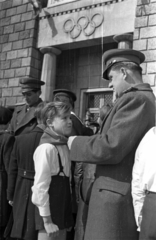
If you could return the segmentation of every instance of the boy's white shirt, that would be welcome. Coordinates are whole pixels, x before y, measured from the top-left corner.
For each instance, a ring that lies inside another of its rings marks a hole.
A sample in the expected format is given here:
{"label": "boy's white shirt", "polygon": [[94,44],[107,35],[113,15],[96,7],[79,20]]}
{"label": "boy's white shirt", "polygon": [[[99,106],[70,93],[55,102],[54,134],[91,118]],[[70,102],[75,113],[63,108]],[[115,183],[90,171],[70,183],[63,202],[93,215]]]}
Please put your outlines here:
{"label": "boy's white shirt", "polygon": [[136,222],[138,227],[138,231],[140,231],[140,226],[142,219],[142,209],[147,191],[149,191],[156,192],[156,127],[152,127],[146,134],[140,143],[137,149],[135,156],[135,162],[133,167],[132,178],[132,191],[133,203],[135,215]]}
{"label": "boy's white shirt", "polygon": [[[44,143],[37,147],[37,148],[34,153],[34,157],[35,173],[34,184],[32,188],[32,202],[38,207],[40,215],[43,216],[49,216],[53,213],[50,213],[49,200],[49,196],[48,192],[50,184],[52,180],[51,176],[57,175],[60,169],[59,164],[58,156],[58,152],[55,146],[51,144],[47,143]],[[66,176],[71,177],[71,162],[69,159],[69,150],[67,146],[65,145],[58,145],[59,152],[63,168],[63,170]]]}

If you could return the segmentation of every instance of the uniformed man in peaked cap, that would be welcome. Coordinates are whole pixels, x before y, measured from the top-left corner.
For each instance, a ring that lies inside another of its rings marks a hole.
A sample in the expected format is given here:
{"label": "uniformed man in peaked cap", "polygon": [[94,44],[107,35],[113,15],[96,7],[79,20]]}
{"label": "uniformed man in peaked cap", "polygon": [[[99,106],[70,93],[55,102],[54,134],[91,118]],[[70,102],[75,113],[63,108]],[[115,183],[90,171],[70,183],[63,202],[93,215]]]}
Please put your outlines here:
{"label": "uniformed man in peaked cap", "polygon": [[103,75],[104,79],[110,81],[110,86],[115,92],[117,99],[113,107],[102,123],[101,134],[88,137],[79,136],[77,137],[69,137],[68,145],[71,150],[70,157],[72,161],[79,161],[96,164],[96,178],[92,189],[87,222],[84,240],[106,239],[117,240],[138,240],[137,229],[134,216],[131,193],[132,167],[133,167],[135,151],[140,141],[145,134],[155,123],[155,98],[150,85],[142,82],[142,70],[140,65],[145,59],[144,54],[138,51],[128,49],[113,49],[105,52],[103,56],[104,66],[104,70]]}
{"label": "uniformed man in peaked cap", "polygon": [[77,98],[74,92],[71,91],[67,89],[55,89],[53,92],[55,98],[58,97],[65,97],[69,99],[70,99],[71,102],[75,102],[77,99]]}
{"label": "uniformed man in peaked cap", "polygon": [[[116,68],[123,70],[121,67],[124,65],[128,71],[128,69],[130,69],[136,74],[137,72],[140,76],[142,73],[142,69],[140,66],[140,65],[145,59],[145,58],[144,54],[138,51],[130,49],[114,49],[107,51],[103,56],[104,70],[103,74],[103,78],[107,80],[111,80],[112,77],[110,76],[109,75],[110,70],[113,69],[112,70]],[[133,83],[134,85],[135,83],[133,80],[132,85],[128,86],[128,83],[124,82],[124,85],[122,81],[122,85],[124,86],[113,86],[111,82],[109,86],[116,90],[115,92],[116,96],[117,99],[118,97],[118,95],[122,94],[122,89],[127,90],[127,88],[132,87]],[[115,82],[115,85],[117,85],[117,79]]]}
{"label": "uniformed man in peaked cap", "polygon": [[37,105],[42,101],[40,97],[41,93],[41,86],[45,84],[43,81],[40,81],[37,79],[29,77],[24,77],[26,78],[21,78],[19,82],[21,87],[22,95],[23,95],[25,99],[25,103],[21,105],[16,104],[18,105],[15,108],[13,115],[13,117],[11,121],[10,126],[8,130],[12,133],[16,135],[22,134],[25,133],[32,131],[32,129],[34,129],[37,124],[37,121],[35,117],[34,116],[34,112]]}

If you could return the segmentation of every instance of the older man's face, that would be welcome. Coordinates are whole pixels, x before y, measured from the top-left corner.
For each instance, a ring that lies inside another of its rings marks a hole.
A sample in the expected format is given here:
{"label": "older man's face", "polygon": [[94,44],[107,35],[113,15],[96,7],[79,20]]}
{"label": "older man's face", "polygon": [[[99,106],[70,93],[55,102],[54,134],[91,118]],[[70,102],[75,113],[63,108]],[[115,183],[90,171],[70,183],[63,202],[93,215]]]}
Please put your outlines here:
{"label": "older man's face", "polygon": [[124,79],[124,75],[122,71],[120,70],[122,69],[118,70],[114,70],[110,69],[108,73],[108,77],[110,81],[109,86],[111,88],[113,88],[113,90],[115,93],[115,97],[117,98],[121,96],[124,90],[126,90],[125,82]]}
{"label": "older man's face", "polygon": [[27,105],[31,107],[32,106],[38,103],[39,99],[39,97],[41,93],[40,91],[35,92],[31,91],[23,93],[22,93],[25,99]]}

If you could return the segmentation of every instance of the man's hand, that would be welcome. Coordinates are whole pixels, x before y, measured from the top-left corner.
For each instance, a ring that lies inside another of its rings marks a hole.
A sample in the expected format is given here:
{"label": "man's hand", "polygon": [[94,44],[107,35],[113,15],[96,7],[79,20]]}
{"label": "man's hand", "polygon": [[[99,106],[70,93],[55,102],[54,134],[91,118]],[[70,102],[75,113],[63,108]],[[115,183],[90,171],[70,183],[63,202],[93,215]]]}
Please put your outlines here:
{"label": "man's hand", "polygon": [[141,228],[142,216],[141,214],[138,218],[138,227],[137,231],[139,231],[140,233]]}
{"label": "man's hand", "polygon": [[53,236],[55,238],[58,234],[59,229],[57,225],[55,225],[52,221],[51,216],[45,216],[47,217],[43,217],[44,226],[47,233],[49,237]]}
{"label": "man's hand", "polygon": [[9,201],[9,203],[12,207],[13,205],[13,201]]}
{"label": "man's hand", "polygon": [[70,151],[71,147],[73,141],[76,137],[77,136],[72,136],[68,138],[68,141],[67,144]]}

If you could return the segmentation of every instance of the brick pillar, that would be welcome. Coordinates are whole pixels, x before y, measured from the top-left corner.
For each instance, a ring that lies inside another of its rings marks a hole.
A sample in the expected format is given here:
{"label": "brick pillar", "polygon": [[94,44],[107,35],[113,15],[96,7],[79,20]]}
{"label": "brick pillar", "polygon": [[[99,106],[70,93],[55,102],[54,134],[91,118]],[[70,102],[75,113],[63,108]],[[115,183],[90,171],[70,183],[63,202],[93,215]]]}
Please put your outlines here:
{"label": "brick pillar", "polygon": [[18,102],[22,101],[22,96],[20,91],[19,82],[19,78],[27,76],[35,77],[40,79],[42,55],[36,47],[37,40],[37,36],[38,20],[34,16],[32,6],[27,0],[7,0],[3,1],[0,1],[0,65],[0,105],[13,105]]}
{"label": "brick pillar", "polygon": [[55,90],[56,72],[56,66],[57,54],[58,56],[61,52],[60,50],[53,47],[44,47],[46,48],[41,48],[40,50],[44,55],[42,70],[41,80],[45,82],[45,85],[43,86],[42,93],[42,99],[46,101],[52,101],[53,93],[54,88]]}
{"label": "brick pillar", "polygon": [[139,50],[143,52],[144,53],[146,58],[145,61],[142,65],[143,71],[143,78],[144,82],[146,82],[150,84],[154,91],[156,96],[156,0],[138,0],[137,3],[136,14],[135,29],[133,39],[133,49]]}

